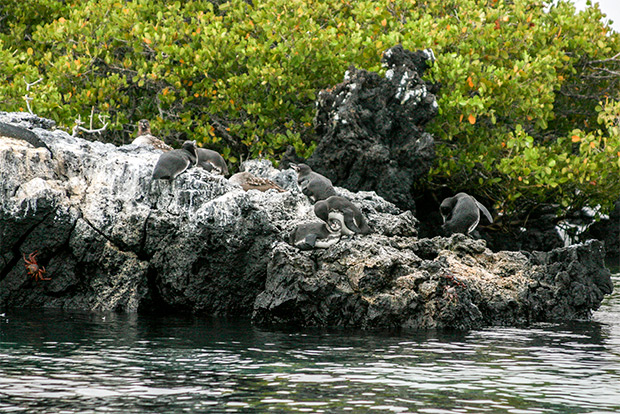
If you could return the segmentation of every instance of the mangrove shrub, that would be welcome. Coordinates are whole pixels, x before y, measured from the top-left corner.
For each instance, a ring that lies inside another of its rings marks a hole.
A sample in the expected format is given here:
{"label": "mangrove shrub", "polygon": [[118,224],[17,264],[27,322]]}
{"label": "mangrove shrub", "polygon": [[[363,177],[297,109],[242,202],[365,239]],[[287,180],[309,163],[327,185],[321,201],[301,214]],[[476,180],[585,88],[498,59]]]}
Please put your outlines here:
{"label": "mangrove shrub", "polygon": [[381,52],[398,43],[411,50],[432,47],[437,60],[425,76],[440,84],[438,117],[427,127],[439,141],[436,164],[421,191],[447,186],[454,191],[468,191],[483,196],[510,217],[541,203],[558,205],[558,214],[589,204],[608,207],[620,193],[620,145],[619,120],[620,36],[602,22],[602,12],[595,6],[577,14],[571,3],[530,0],[362,1],[332,0],[200,1],[40,0],[25,2],[5,0],[0,7],[0,73],[7,82],[0,83],[0,107],[4,110],[28,110],[24,96],[31,98],[30,107],[35,113],[56,120],[60,127],[71,130],[76,120],[102,116],[109,124],[101,139],[118,144],[130,142],[139,118],[149,118],[154,132],[176,145],[188,138],[220,151],[232,163],[248,157],[264,156],[276,160],[289,144],[302,156],[310,156],[317,138],[313,130],[314,102],[317,92],[340,82],[348,65],[379,72]]}

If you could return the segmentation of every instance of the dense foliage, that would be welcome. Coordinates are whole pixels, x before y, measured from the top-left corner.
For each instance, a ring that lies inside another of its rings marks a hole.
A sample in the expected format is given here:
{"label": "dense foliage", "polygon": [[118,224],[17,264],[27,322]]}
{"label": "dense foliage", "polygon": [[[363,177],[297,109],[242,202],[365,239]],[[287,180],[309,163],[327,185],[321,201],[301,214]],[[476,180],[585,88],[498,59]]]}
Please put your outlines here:
{"label": "dense foliage", "polygon": [[[508,215],[526,212],[532,203],[554,203],[575,209],[585,204],[609,206],[620,193],[620,91],[620,36],[601,23],[602,14],[596,6],[577,14],[572,4],[560,2],[555,7],[538,0],[355,1],[349,0],[183,1],[59,0],[3,1],[0,7],[0,75],[9,81],[0,83],[0,109],[26,110],[25,94],[34,99],[29,103],[36,114],[54,119],[69,131],[78,117],[85,121],[91,114],[104,115],[110,124],[102,139],[120,144],[130,142],[139,118],[149,118],[155,132],[171,141],[192,138],[222,152],[230,162],[261,155],[276,159],[290,143],[305,157],[313,151],[315,138],[313,124],[315,93],[340,81],[349,64],[379,72],[381,52],[398,43],[411,50],[432,47],[438,60],[426,76],[442,85],[439,98],[440,114],[429,129],[440,142],[438,160],[427,184],[430,189],[444,186],[486,196]],[[26,90],[26,83],[43,80]]]}

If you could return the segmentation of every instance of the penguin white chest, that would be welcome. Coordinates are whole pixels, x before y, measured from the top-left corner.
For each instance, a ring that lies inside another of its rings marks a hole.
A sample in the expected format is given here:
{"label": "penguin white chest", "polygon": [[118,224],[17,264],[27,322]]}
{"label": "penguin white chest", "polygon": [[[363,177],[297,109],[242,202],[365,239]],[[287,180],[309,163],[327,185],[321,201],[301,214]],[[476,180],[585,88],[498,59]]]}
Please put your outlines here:
{"label": "penguin white chest", "polygon": [[335,244],[339,241],[339,237],[326,237],[328,238],[321,239],[317,239],[315,246],[318,248],[327,248]]}

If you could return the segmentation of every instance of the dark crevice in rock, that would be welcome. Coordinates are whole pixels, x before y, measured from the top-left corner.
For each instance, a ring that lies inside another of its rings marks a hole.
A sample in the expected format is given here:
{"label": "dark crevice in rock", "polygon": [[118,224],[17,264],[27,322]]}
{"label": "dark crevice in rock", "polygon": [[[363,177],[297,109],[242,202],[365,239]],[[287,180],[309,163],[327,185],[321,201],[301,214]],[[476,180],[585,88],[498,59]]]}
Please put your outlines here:
{"label": "dark crevice in rock", "polygon": [[[2,281],[8,274],[18,263],[21,260],[23,260],[23,255],[20,249],[23,244],[28,237],[34,232],[37,227],[46,221],[52,216],[56,214],[56,210],[52,210],[31,226],[22,234],[10,250],[11,250],[13,257],[3,269],[0,273],[0,281]],[[29,254],[23,253],[27,255],[34,252],[27,253]]]}
{"label": "dark crevice in rock", "polygon": [[150,312],[155,311],[159,313],[165,311],[166,313],[173,311],[173,307],[169,306],[168,304],[162,296],[160,290],[158,283],[158,275],[155,269],[154,270],[150,265],[146,274],[148,292],[138,309],[139,312]]}
{"label": "dark crevice in rock", "polygon": [[141,239],[139,245],[138,251],[136,253],[139,259],[144,261],[148,261],[152,258],[146,251],[147,229],[149,220],[154,209],[150,209],[146,217],[143,222]]}
{"label": "dark crevice in rock", "polygon": [[113,240],[103,232],[100,230],[95,226],[85,217],[83,213],[81,215],[80,213],[80,218],[94,231],[120,250],[124,250],[119,248],[121,247],[116,245],[115,241]]}

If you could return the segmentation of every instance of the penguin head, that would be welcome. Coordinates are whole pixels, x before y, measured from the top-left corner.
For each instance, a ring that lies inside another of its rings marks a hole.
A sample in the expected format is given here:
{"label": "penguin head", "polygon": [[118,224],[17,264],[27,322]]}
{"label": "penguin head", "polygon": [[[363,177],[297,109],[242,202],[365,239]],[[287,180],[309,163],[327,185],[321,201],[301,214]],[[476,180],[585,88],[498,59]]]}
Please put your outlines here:
{"label": "penguin head", "polygon": [[340,234],[342,231],[342,223],[340,220],[334,219],[329,219],[327,223],[326,222],[326,227],[330,233],[336,233]]}
{"label": "penguin head", "polygon": [[196,143],[197,142],[188,140],[183,143],[182,148],[183,149],[189,152],[194,156],[197,156],[197,148]]}
{"label": "penguin head", "polygon": [[453,197],[449,197],[445,199],[441,202],[440,209],[440,214],[442,215],[444,223],[448,220],[452,212],[454,206],[454,202],[455,198]]}
{"label": "penguin head", "polygon": [[314,206],[314,211],[316,216],[320,219],[327,223],[329,223],[329,208],[328,203],[324,200],[322,200],[317,202]]}
{"label": "penguin head", "polygon": [[308,174],[313,171],[312,170],[307,164],[302,163],[298,164],[295,164],[293,167],[298,174],[299,175],[304,175]]}
{"label": "penguin head", "polygon": [[198,153],[196,143],[197,142],[188,140],[184,142],[182,146],[182,150],[185,150],[188,154],[189,159],[191,163],[191,164],[196,165],[198,164]]}

